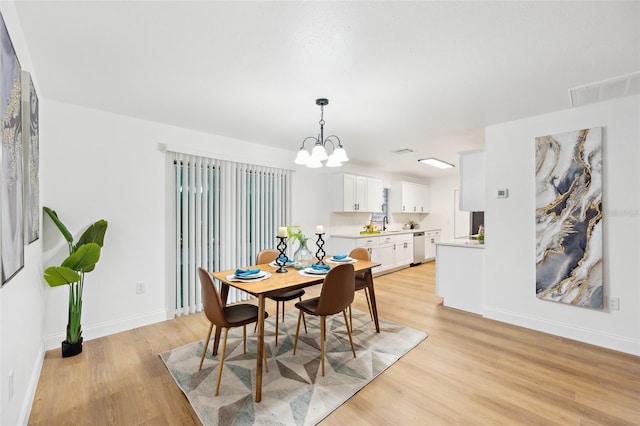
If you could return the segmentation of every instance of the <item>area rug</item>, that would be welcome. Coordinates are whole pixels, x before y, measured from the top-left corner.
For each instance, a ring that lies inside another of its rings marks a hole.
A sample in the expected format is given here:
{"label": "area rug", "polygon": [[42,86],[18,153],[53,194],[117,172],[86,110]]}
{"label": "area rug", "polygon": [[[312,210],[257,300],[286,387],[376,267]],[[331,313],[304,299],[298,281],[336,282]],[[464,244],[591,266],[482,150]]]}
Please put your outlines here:
{"label": "area rug", "polygon": [[292,353],[298,312],[294,309],[287,312],[284,324],[279,323],[278,347],[275,346],[275,317],[268,318],[265,325],[265,340],[268,362],[268,374],[263,367],[262,402],[255,403],[256,338],[251,326],[247,326],[247,354],[243,353],[242,328],[232,329],[229,334],[219,396],[215,396],[219,357],[211,355],[211,342],[201,371],[197,371],[205,340],[159,354],[169,371],[204,425],[314,425],[319,422],[427,337],[427,333],[385,320],[379,319],[381,333],[377,333],[368,313],[353,310],[353,338],[357,356],[353,358],[342,314],[327,319],[327,334],[325,368],[325,377],[321,376],[320,349],[320,323],[317,317],[306,317],[308,334],[302,326],[295,357]]}

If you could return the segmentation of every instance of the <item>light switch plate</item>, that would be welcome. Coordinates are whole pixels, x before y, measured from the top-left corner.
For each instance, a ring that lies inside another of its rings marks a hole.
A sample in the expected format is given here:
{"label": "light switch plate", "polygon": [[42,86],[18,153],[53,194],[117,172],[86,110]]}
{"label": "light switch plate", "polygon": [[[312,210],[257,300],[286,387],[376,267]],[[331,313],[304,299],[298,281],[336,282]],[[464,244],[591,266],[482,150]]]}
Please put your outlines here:
{"label": "light switch plate", "polygon": [[498,189],[497,192],[497,198],[507,198],[508,196],[508,189]]}

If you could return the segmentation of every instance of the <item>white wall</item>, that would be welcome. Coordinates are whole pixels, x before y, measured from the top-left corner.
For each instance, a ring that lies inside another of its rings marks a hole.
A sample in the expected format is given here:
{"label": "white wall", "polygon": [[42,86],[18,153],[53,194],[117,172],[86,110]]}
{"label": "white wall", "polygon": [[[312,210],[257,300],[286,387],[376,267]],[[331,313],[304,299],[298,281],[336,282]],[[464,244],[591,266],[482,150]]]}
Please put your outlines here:
{"label": "white wall", "polygon": [[[43,288],[41,284],[42,261],[41,257],[42,237],[25,247],[24,268],[0,290],[0,424],[9,425],[26,423],[37,383],[44,354],[42,338],[44,299]],[[31,60],[13,3],[0,2],[0,7],[15,50],[23,70],[30,72],[36,88],[38,88],[38,74],[32,67]],[[14,392],[11,400],[9,396],[9,372],[13,372]],[[45,106],[41,105],[41,115],[47,110]],[[46,142],[46,137],[41,136],[41,143]],[[41,183],[44,178],[40,176]]]}
{"label": "white wall", "polygon": [[[634,96],[487,127],[486,133],[486,263],[484,316],[530,328],[634,354],[640,355],[640,251],[638,242],[640,233],[640,142],[640,96]],[[535,137],[587,128],[603,126],[603,198],[604,220],[604,295],[620,297],[620,310],[593,310],[537,299],[535,292],[535,158],[534,141]],[[499,199],[494,196],[497,188],[509,188],[509,198]]]}
{"label": "white wall", "polygon": [[[83,306],[83,337],[87,340],[163,320],[170,314],[166,309],[165,254],[165,186],[166,156],[159,148],[161,143],[188,152],[224,159],[278,167],[288,167],[293,154],[264,146],[202,133],[58,102],[50,101],[46,112],[47,141],[41,145],[42,157],[46,159],[42,167],[46,192],[42,204],[54,209],[73,234],[79,235],[89,223],[104,217],[109,223],[101,258],[95,270],[86,276]],[[46,349],[57,347],[62,339],[66,320],[66,288],[47,288],[44,336]],[[44,218],[45,236],[44,259],[46,264],[59,263],[64,257],[62,240],[50,220]],[[136,294],[135,287],[138,282],[145,283],[146,293]],[[51,229],[52,242],[47,238]]]}

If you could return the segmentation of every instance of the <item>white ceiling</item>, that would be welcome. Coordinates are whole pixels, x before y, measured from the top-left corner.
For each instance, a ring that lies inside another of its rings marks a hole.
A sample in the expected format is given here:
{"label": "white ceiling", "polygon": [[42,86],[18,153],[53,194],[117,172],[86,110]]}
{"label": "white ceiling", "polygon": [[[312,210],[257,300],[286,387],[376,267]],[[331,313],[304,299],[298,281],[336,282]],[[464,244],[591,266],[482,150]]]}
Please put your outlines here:
{"label": "white ceiling", "polygon": [[[417,177],[440,176],[447,173],[418,163],[416,159],[433,156],[458,165],[457,152],[484,146],[484,126],[571,107],[568,89],[640,70],[640,1],[615,2],[454,2],[351,1],[347,2],[145,1],[27,1],[15,2],[37,76],[39,96],[291,150],[292,161],[304,137],[317,135],[320,111],[314,99],[325,96],[330,102],[325,109],[325,134],[338,134],[354,164]],[[390,151],[406,148],[415,150],[401,156]]]}

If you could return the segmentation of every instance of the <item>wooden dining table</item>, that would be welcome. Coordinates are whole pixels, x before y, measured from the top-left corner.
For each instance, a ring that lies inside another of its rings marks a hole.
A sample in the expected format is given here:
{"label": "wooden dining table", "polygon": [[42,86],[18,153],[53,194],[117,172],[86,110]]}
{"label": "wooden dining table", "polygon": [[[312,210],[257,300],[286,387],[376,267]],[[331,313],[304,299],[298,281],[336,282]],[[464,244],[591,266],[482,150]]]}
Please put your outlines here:
{"label": "wooden dining table", "polygon": [[[229,288],[233,287],[244,291],[258,298],[259,315],[258,320],[258,338],[256,356],[256,379],[255,402],[261,402],[264,343],[265,298],[281,292],[312,286],[323,283],[324,275],[302,275],[293,267],[287,268],[287,273],[276,273],[277,268],[268,264],[261,264],[247,267],[252,269],[257,268],[272,274],[269,278],[258,281],[233,281],[226,278],[232,276],[237,270],[233,269],[211,273],[213,277],[221,282],[221,288],[220,295],[223,303],[226,307]],[[380,332],[373,279],[372,268],[380,266],[379,263],[362,260],[357,260],[353,265],[356,272],[364,272],[367,283],[376,332]],[[215,337],[213,347],[213,355],[217,354],[220,335],[220,329],[216,327]],[[338,263],[324,262],[334,268]]]}

